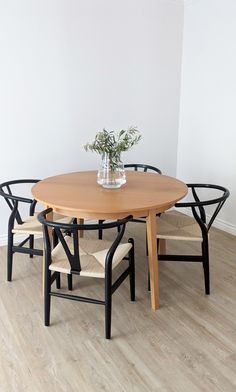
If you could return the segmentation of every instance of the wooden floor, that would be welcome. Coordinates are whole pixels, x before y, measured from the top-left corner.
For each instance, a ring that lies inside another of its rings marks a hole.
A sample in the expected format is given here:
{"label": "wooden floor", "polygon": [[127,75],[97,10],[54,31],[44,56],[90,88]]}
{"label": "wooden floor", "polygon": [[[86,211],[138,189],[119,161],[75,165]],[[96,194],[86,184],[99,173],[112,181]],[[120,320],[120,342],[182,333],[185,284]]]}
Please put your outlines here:
{"label": "wooden floor", "polygon": [[[25,255],[15,255],[12,283],[6,283],[6,248],[0,248],[0,392],[75,392],[119,391],[136,392],[142,391],[171,392],[212,392],[216,391],[229,392],[236,392],[236,238],[217,230],[212,230],[210,254],[211,260],[211,296],[205,297],[203,287],[203,272],[200,264],[164,262],[160,266],[160,288],[161,308],[155,313],[150,308],[150,295],[147,290],[147,259],[145,255],[145,224],[130,224],[127,230],[127,236],[134,236],[136,243],[136,289],[137,299],[135,303],[129,302],[128,282],[124,283],[113,296],[112,340],[108,341],[104,339],[104,307],[97,305],[79,303],[52,298],[51,327],[43,327],[43,308],[41,282],[42,259],[36,257],[32,260]],[[101,299],[103,294],[102,281],[82,278],[75,280],[75,292],[95,296],[98,292]],[[167,249],[177,251],[177,245],[172,243]],[[63,286],[66,291],[66,284],[63,280]]]}

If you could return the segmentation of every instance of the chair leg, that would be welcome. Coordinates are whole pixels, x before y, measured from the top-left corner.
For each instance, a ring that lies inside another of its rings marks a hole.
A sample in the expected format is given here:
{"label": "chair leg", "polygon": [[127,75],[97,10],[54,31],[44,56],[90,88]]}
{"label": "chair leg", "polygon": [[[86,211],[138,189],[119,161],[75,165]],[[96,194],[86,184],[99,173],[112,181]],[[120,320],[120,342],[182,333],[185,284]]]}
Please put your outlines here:
{"label": "chair leg", "polygon": [[145,241],[146,251],[146,256],[148,256],[148,247],[147,234],[147,230],[146,233],[146,237]]}
{"label": "chair leg", "polygon": [[[166,254],[166,240],[164,239],[158,239],[157,237],[157,250],[158,254]],[[150,276],[149,265],[148,268],[148,291],[150,291]],[[147,243],[147,237],[146,239],[146,245]],[[147,251],[147,257],[148,255],[148,249]]]}
{"label": "chair leg", "polygon": [[166,240],[164,239],[160,239],[159,242],[159,250],[160,254],[164,254],[162,255],[166,254]]}
{"label": "chair leg", "polygon": [[129,253],[129,262],[130,272],[129,276],[130,282],[130,297],[131,301],[135,301],[135,267],[134,250],[134,246],[133,246]]}
{"label": "chair leg", "polygon": [[[30,235],[29,238],[29,248],[32,249],[34,248],[34,235]],[[33,258],[33,256],[34,255],[30,254],[30,258]]]}
{"label": "chair leg", "polygon": [[57,246],[58,242],[58,238],[56,233],[54,229],[52,232],[53,247],[54,248]]}
{"label": "chair leg", "polygon": [[[149,266],[149,262],[148,264],[148,291],[149,291],[151,290],[150,285],[150,275]],[[159,238],[157,238],[157,252],[159,255],[159,250],[161,247],[161,240],[160,242]],[[146,240],[147,242],[147,238],[146,236]]]}
{"label": "chair leg", "polygon": [[56,281],[56,288],[59,289],[61,288],[61,281],[60,274],[61,273],[57,272]]}
{"label": "chair leg", "polygon": [[150,291],[150,275],[149,266],[148,269],[148,291]]}
{"label": "chair leg", "polygon": [[111,271],[110,271],[106,274],[105,281],[105,337],[106,339],[110,339],[111,337],[111,321],[112,301],[111,282]]}
{"label": "chair leg", "polygon": [[13,253],[12,249],[13,245],[13,235],[14,234],[10,233],[8,235],[8,243],[7,260],[7,281],[11,281],[12,279],[12,271],[13,257]]}
{"label": "chair leg", "polygon": [[[148,263],[148,291],[152,290],[150,288],[150,276],[149,265],[149,261]],[[148,256],[148,247],[147,234],[147,230],[146,232],[146,256]],[[157,250],[158,248],[158,238],[157,240]]]}
{"label": "chair leg", "polygon": [[45,326],[49,326],[50,324],[50,312],[51,298],[50,294],[51,284],[51,272],[52,271],[49,270],[45,271],[45,281],[44,300],[44,322]]}
{"label": "chair leg", "polygon": [[70,291],[72,291],[73,287],[72,286],[72,274],[67,274],[68,289]]}
{"label": "chair leg", "polygon": [[205,290],[205,294],[208,295],[210,294],[210,279],[209,262],[209,255],[208,240],[204,241],[203,240],[202,246],[203,264],[204,276]]}
{"label": "chair leg", "polygon": [[[98,231],[98,236],[99,240],[102,240],[103,236],[103,231],[104,230],[100,229]],[[98,223],[101,224],[105,221],[103,220],[99,220]]]}

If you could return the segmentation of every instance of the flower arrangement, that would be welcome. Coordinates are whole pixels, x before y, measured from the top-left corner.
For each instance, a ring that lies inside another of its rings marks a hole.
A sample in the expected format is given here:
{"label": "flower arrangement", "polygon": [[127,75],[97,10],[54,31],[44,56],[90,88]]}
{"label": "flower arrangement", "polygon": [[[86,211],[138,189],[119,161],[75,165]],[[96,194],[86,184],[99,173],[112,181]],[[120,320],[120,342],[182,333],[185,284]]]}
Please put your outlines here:
{"label": "flower arrangement", "polygon": [[122,130],[117,133],[113,131],[108,131],[104,129],[96,134],[94,142],[85,144],[84,147],[86,151],[90,151],[95,152],[102,156],[104,158],[106,154],[109,158],[109,167],[111,171],[114,171],[119,165],[121,161],[121,152],[127,151],[139,142],[141,138],[141,134],[136,127],[131,127],[126,130]]}

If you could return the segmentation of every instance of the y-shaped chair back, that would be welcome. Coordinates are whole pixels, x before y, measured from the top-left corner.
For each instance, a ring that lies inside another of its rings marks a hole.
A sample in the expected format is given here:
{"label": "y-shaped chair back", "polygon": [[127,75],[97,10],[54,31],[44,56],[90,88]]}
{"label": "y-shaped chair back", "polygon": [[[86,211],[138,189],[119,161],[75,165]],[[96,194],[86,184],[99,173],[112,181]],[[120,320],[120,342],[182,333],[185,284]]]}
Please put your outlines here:
{"label": "y-shaped chair back", "polygon": [[[202,250],[201,255],[179,255],[161,254],[158,256],[159,260],[201,262],[204,269],[205,291],[206,294],[210,294],[209,258],[209,253],[208,234],[213,223],[224,204],[230,193],[225,187],[217,185],[193,183],[194,184],[187,184],[191,195],[192,195],[193,201],[186,201],[175,203],[176,211],[170,211],[163,214],[158,218],[157,234],[158,244],[159,246],[159,240],[169,240],[200,241]],[[182,208],[190,208],[192,215],[176,212]],[[200,194],[203,189],[207,192],[207,197],[203,198]],[[213,197],[209,196],[210,192],[213,192]],[[206,208],[211,207],[211,211]],[[216,196],[215,192],[220,193]]]}
{"label": "y-shaped chair back", "polygon": [[[126,223],[132,219],[132,215],[117,221],[101,224],[64,224],[47,220],[47,216],[53,209],[47,209],[39,214],[38,217],[43,226],[44,238],[45,260],[45,323],[47,327],[50,323],[50,300],[52,296],[78,301],[86,302],[105,305],[105,337],[110,340],[111,332],[111,305],[112,295],[128,275],[130,279],[130,291],[131,301],[135,301],[134,264],[134,243],[133,239],[129,239],[127,243],[120,243],[124,234]],[[104,278],[105,282],[105,301],[101,300],[56,292],[52,291],[51,285],[54,280],[53,274],[58,272],[79,276],[98,278]],[[119,233],[115,231],[115,239],[112,241],[108,241],[79,238],[79,231],[84,231],[105,230],[120,227]],[[124,260],[128,260],[128,266],[117,279],[113,284],[112,281],[112,271]],[[50,228],[58,238],[58,243],[54,249],[52,249],[50,238]]]}
{"label": "y-shaped chair back", "polygon": [[[34,248],[34,234],[40,234],[41,226],[38,221],[34,219],[35,207],[37,202],[34,199],[17,195],[14,192],[18,185],[20,188],[22,185],[26,185],[30,186],[38,182],[40,180],[30,179],[21,179],[19,180],[14,180],[6,182],[0,184],[0,194],[5,200],[7,204],[10,209],[10,214],[8,222],[8,250],[7,273],[7,280],[11,282],[12,276],[12,272],[13,254],[17,252],[29,254],[31,258],[34,255],[41,255],[43,254],[42,250]],[[29,206],[29,210],[28,217],[25,219],[22,218],[19,206],[24,204]],[[14,245],[14,234],[19,233],[27,236],[20,244]],[[29,247],[24,247],[24,246],[29,240]]]}

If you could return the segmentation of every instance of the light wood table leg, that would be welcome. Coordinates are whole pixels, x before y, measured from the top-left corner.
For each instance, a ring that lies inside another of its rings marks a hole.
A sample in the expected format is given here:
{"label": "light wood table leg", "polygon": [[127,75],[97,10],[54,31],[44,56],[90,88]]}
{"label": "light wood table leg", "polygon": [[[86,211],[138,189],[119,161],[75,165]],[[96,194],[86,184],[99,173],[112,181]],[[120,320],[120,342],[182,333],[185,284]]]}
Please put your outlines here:
{"label": "light wood table leg", "polygon": [[151,298],[151,305],[153,310],[155,310],[159,308],[159,291],[158,268],[157,246],[156,235],[156,212],[154,211],[150,211],[148,216],[147,219],[147,232],[149,263],[150,278]]}
{"label": "light wood table leg", "polygon": [[[84,219],[82,218],[78,218],[78,223],[80,224],[84,224]],[[80,230],[80,238],[83,238],[84,236],[84,231],[82,230]]]}

